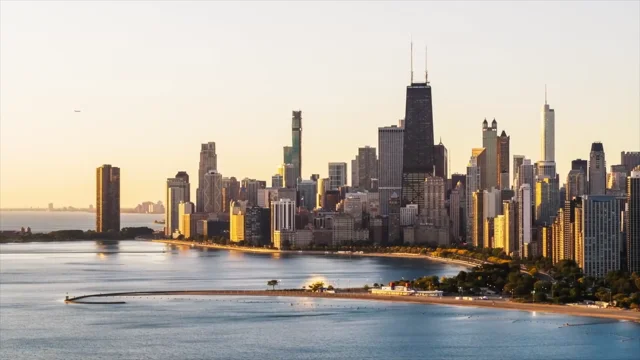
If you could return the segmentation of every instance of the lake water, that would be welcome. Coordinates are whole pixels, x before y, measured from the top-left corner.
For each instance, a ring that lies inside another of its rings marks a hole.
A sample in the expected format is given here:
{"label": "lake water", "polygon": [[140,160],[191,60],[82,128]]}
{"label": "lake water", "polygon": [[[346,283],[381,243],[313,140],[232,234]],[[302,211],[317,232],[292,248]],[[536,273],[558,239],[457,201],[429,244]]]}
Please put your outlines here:
{"label": "lake water", "polygon": [[[640,326],[636,323],[549,314],[447,306],[305,298],[163,296],[132,299],[121,305],[64,304],[62,300],[67,291],[70,295],[129,290],[264,289],[269,279],[280,279],[283,288],[296,288],[315,280],[342,286],[360,286],[364,284],[425,275],[454,275],[464,268],[420,259],[407,259],[258,254],[176,247],[155,243],[124,241],[108,244],[96,242],[11,244],[0,245],[0,359],[358,359],[637,359],[640,352]],[[566,322],[583,326],[562,327]]]}
{"label": "lake water", "polygon": [[[31,227],[32,232],[47,232],[59,230],[95,230],[96,224],[96,214],[87,212],[58,212],[36,211],[0,211],[0,231],[19,231],[21,227]],[[121,228],[128,227],[147,227],[157,230],[163,230],[164,224],[155,224],[153,220],[164,220],[164,214],[147,214],[121,213]]]}

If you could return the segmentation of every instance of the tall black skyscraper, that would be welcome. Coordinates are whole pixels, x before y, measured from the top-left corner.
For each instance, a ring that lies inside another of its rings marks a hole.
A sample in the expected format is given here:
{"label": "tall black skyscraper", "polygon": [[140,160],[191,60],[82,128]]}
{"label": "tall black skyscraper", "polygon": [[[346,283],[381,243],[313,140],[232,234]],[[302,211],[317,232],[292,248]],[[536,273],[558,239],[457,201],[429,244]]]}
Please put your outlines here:
{"label": "tall black skyscraper", "polygon": [[424,184],[425,178],[434,172],[434,134],[433,127],[432,94],[431,87],[428,80],[428,74],[425,68],[425,83],[413,82],[413,68],[411,74],[411,84],[407,87],[406,98],[406,106],[404,128],[403,155],[402,190],[401,206],[413,203],[418,204],[420,212],[424,207]]}

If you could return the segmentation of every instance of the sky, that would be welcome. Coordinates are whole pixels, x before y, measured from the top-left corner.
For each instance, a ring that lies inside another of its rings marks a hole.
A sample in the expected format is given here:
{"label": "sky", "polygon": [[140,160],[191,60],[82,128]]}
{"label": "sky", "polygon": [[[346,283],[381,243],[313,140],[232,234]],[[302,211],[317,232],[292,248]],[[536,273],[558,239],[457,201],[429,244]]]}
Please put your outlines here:
{"label": "sky", "polygon": [[121,168],[121,207],[132,207],[141,202],[164,200],[166,179],[185,169],[191,176],[195,194],[200,143],[216,141],[219,172],[229,177],[270,180],[282,160],[282,147],[291,143],[291,110],[303,110],[302,172],[305,179],[315,172],[326,178],[328,162],[351,162],[360,146],[377,146],[377,127],[395,124],[404,117],[406,88],[410,79],[410,38],[414,43],[414,80],[423,80],[425,65],[424,47],[428,45],[428,70],[433,93],[435,140],[441,139],[449,151],[452,172],[464,173],[473,147],[482,147],[481,120],[495,118],[499,129],[511,136],[511,155],[522,154],[535,161],[540,159],[541,112],[546,83],[549,103],[556,113],[556,163],[561,179],[565,178],[573,158],[588,159],[592,141],[603,142],[608,166],[619,163],[621,151],[640,151],[640,1],[497,2],[227,2],[117,1],[19,2],[1,1],[0,6],[0,207],[88,206],[95,203],[96,167],[108,163]]}

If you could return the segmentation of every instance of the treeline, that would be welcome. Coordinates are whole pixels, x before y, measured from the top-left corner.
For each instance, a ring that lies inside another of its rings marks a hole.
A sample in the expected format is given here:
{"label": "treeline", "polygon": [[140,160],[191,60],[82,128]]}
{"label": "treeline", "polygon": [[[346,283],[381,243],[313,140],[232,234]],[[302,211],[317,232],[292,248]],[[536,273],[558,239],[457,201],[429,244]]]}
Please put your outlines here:
{"label": "treeline", "polygon": [[552,280],[538,279],[530,273],[521,273],[519,264],[514,263],[490,264],[484,264],[469,271],[462,271],[454,277],[425,276],[411,281],[400,280],[399,284],[406,283],[413,288],[423,290],[440,290],[450,293],[477,295],[485,294],[487,290],[506,297],[512,297],[516,301],[563,304],[580,302],[586,300],[606,302],[621,308],[640,309],[640,276],[635,273],[631,274],[620,271],[613,271],[608,273],[605,278],[599,279],[583,275],[582,271],[573,260],[564,260],[547,269]]}
{"label": "treeline", "polygon": [[140,236],[151,237],[155,233],[153,229],[146,227],[127,227],[120,230],[121,231],[98,232],[90,230],[86,231],[78,230],[60,230],[47,233],[35,233],[13,234],[9,235],[5,234],[0,234],[0,242],[24,242],[37,241],[41,242],[52,241],[96,240],[122,240],[133,239]]}

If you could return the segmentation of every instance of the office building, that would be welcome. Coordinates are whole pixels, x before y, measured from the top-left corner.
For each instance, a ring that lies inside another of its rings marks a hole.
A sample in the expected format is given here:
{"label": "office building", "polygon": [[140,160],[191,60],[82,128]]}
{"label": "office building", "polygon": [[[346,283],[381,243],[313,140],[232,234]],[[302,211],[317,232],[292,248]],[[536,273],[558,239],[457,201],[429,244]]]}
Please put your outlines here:
{"label": "office building", "polygon": [[498,152],[497,156],[498,178],[498,186],[499,190],[510,189],[511,184],[510,169],[510,136],[507,136],[506,132],[503,130],[500,136],[498,137],[497,142],[498,147],[497,148]]}
{"label": "office building", "polygon": [[293,232],[296,228],[295,223],[296,207],[295,200],[283,198],[281,198],[276,201],[271,202],[271,228],[272,240],[274,231],[286,232],[285,231]]}
{"label": "office building", "polygon": [[494,248],[494,218],[492,217],[487,217],[484,219],[483,230],[483,242],[482,247],[487,248]]}
{"label": "office building", "polygon": [[610,171],[607,175],[607,181],[606,188],[607,194],[616,195],[624,195],[626,190],[627,171],[625,165],[611,165]]}
{"label": "office building", "polygon": [[433,172],[434,160],[433,150],[434,146],[434,128],[432,104],[432,90],[428,78],[428,74],[425,70],[425,83],[413,82],[413,74],[411,78],[411,84],[407,87],[404,126],[402,188],[401,203],[403,207],[409,204],[417,204],[419,208],[424,207],[424,179]]}
{"label": "office building", "polygon": [[230,203],[230,240],[233,242],[238,242],[245,241],[245,217],[248,204],[248,201],[237,200]]}
{"label": "office building", "polygon": [[501,191],[495,188],[491,188],[490,190],[484,190],[483,199],[483,214],[484,218],[493,218],[502,213],[502,195]]}
{"label": "office building", "polygon": [[558,182],[556,177],[552,178],[546,176],[540,177],[536,180],[536,187],[535,194],[536,198],[535,205],[535,221],[537,225],[548,225],[552,223],[559,206],[559,195]]}
{"label": "office building", "polygon": [[517,213],[517,202],[512,199],[502,201],[503,209],[503,245],[503,249],[506,254],[509,255],[518,251],[519,247],[517,222],[518,218]]}
{"label": "office building", "polygon": [[505,244],[505,219],[504,215],[499,215],[493,219],[494,234],[493,239],[493,244],[492,248],[498,248],[503,249],[506,247]]}
{"label": "office building", "polygon": [[292,111],[292,137],[291,164],[293,165],[295,174],[294,176],[296,181],[302,178],[301,173],[302,175],[302,154],[301,150],[302,134],[302,122],[301,111]]}
{"label": "office building", "polygon": [[343,162],[330,162],[328,165],[329,182],[330,184],[328,190],[337,190],[341,187],[347,185],[347,164]]}
{"label": "office building", "polygon": [[466,226],[466,221],[464,221],[464,213],[463,208],[465,196],[465,190],[463,185],[461,182],[457,182],[454,188],[451,192],[450,198],[449,215],[451,222],[451,230],[452,239],[456,242],[461,242],[462,238],[463,230],[463,226]]}
{"label": "office building", "polygon": [[271,244],[270,231],[270,209],[259,207],[246,207],[244,214],[244,239],[247,244],[254,246],[263,246]]}
{"label": "office building", "polygon": [[474,213],[473,210],[473,194],[480,189],[481,179],[481,170],[478,164],[478,160],[476,157],[472,156],[467,167],[466,182],[466,188],[465,192],[466,200],[465,204],[466,208],[465,215],[467,217],[466,226],[466,232],[467,242],[472,242],[473,236]]}
{"label": "office building", "polygon": [[518,191],[518,224],[519,254],[521,258],[526,258],[529,256],[532,233],[531,194],[531,185],[527,183],[523,183]]}
{"label": "office building", "polygon": [[[96,177],[97,181],[96,190],[96,232],[100,233],[112,231],[120,232],[120,168],[106,164],[96,169]],[[50,211],[53,210],[53,204],[49,204]]]}
{"label": "office building", "polygon": [[388,229],[388,240],[390,244],[396,244],[400,243],[401,239],[401,202],[399,193],[394,192],[390,195],[389,202]]}
{"label": "office building", "polygon": [[190,185],[189,177],[188,173],[184,171],[180,171],[176,174],[175,178],[177,179],[181,179],[188,184],[189,184],[189,186],[186,187],[185,192],[186,201],[188,202],[191,201],[190,194]]}
{"label": "office building", "polygon": [[317,184],[317,190],[316,207],[318,208],[322,208],[323,206],[324,196],[329,187],[330,183],[330,182],[329,178],[319,178]]}
{"label": "office building", "polygon": [[366,147],[358,149],[357,164],[357,176],[358,180],[356,185],[354,187],[369,191],[371,190],[371,179],[378,178],[377,170],[378,162],[376,154],[376,148],[366,146]]}
{"label": "office building", "polygon": [[217,171],[217,161],[216,146],[215,142],[209,142],[201,145],[198,175],[198,187],[196,191],[196,208],[197,212],[205,212],[204,207],[205,209],[204,191],[205,185],[205,175],[211,171]]}
{"label": "office building", "polygon": [[425,205],[421,217],[426,221],[424,222],[437,228],[449,228],[449,220],[445,205],[445,182],[443,178],[436,176],[428,176],[424,182],[424,193]]}
{"label": "office building", "polygon": [[204,175],[203,182],[200,189],[201,202],[203,203],[203,207],[202,212],[209,213],[219,213],[223,212],[223,200],[222,191],[223,187],[222,182],[223,176],[215,170],[210,170]]}
{"label": "office building", "polygon": [[282,165],[283,173],[284,187],[289,188],[295,189],[297,185],[297,181],[296,172],[295,166],[292,164],[284,164]]}
{"label": "office building", "polygon": [[272,177],[271,187],[274,188],[280,188],[284,187],[284,179],[282,175],[278,174],[274,174]]}
{"label": "office building", "polygon": [[305,208],[310,211],[316,208],[317,188],[317,182],[310,180],[300,180],[297,185],[300,201],[300,206]]}
{"label": "office building", "polygon": [[293,161],[293,156],[292,158],[293,153],[293,149],[292,146],[284,146],[283,149],[283,164],[291,164]]}
{"label": "office building", "polygon": [[577,159],[576,160],[572,160],[571,165],[571,170],[577,170],[581,171],[585,174],[587,174],[588,170],[588,160]]}
{"label": "office building", "polygon": [[448,153],[447,149],[440,138],[439,144],[435,145],[433,152],[434,156],[435,176],[445,179],[449,178],[448,177]]}
{"label": "office building", "polygon": [[620,227],[621,221],[621,212],[620,203],[614,196],[588,195],[582,198],[582,247],[578,250],[581,254],[582,263],[578,264],[583,270],[585,275],[600,278],[604,277],[609,271],[620,270],[621,236],[621,231]]}
{"label": "office building", "polygon": [[534,165],[532,164],[530,159],[525,158],[520,166],[518,173],[518,184],[519,188],[513,190],[519,190],[522,185],[527,184],[529,185],[529,192],[531,196],[531,203],[535,203],[535,186]]}
{"label": "office building", "polygon": [[187,238],[186,234],[189,230],[191,226],[190,222],[190,218],[184,216],[189,215],[195,213],[195,205],[191,202],[180,202],[178,205],[178,219],[179,223],[178,226],[178,230],[180,234]]}
{"label": "office building", "polygon": [[484,221],[485,217],[483,213],[484,209],[484,203],[483,201],[484,193],[482,190],[478,190],[472,193],[472,208],[471,212],[472,216],[472,236],[473,246],[480,247],[484,246]]}
{"label": "office building", "polygon": [[418,219],[419,209],[417,204],[408,204],[407,206],[400,208],[400,226],[410,226],[418,223]]}
{"label": "office building", "polygon": [[378,150],[379,154],[378,169],[378,173],[381,215],[385,216],[389,214],[388,202],[392,193],[401,193],[402,183],[402,166],[404,131],[403,127],[391,126],[389,127],[382,127],[378,128]]}
{"label": "office building", "polygon": [[632,170],[630,175],[627,180],[627,201],[625,214],[626,218],[626,238],[627,260],[627,272],[640,274],[640,164]]}
{"label": "office building", "polygon": [[165,228],[165,235],[171,237],[176,230],[179,230],[179,224],[180,220],[179,215],[179,204],[182,202],[186,203],[189,202],[188,195],[190,185],[188,181],[188,176],[184,176],[183,172],[179,172],[180,177],[176,176],[175,178],[168,178],[166,184]]}
{"label": "office building", "polygon": [[557,173],[556,172],[556,163],[548,161],[539,161],[535,163],[534,174],[534,178],[547,177],[555,178]]}
{"label": "office building", "polygon": [[514,155],[513,158],[513,190],[516,191],[519,189],[519,171],[520,167],[523,163],[525,158],[523,155]]}
{"label": "office building", "polygon": [[624,165],[627,171],[627,174],[630,175],[631,171],[632,171],[638,166],[640,166],[640,151],[632,152],[628,152],[622,151],[621,154],[621,159],[620,164]]}
{"label": "office building", "polygon": [[567,176],[566,185],[566,195],[565,199],[568,200],[585,195],[587,191],[586,182],[586,173],[581,170],[572,169]]}
{"label": "office building", "polygon": [[476,159],[475,163],[478,167],[480,172],[479,183],[479,188],[483,190],[488,188],[487,183],[489,174],[487,170],[488,169],[487,165],[486,157],[487,159],[487,153],[486,149],[482,148],[472,148],[472,158]]}
{"label": "office building", "polygon": [[486,179],[483,183],[483,189],[488,189],[494,187],[498,188],[498,147],[497,124],[496,120],[494,118],[489,128],[488,124],[486,118],[485,118],[482,124],[482,133],[483,147],[485,150],[485,163]]}
{"label": "office building", "polygon": [[547,102],[546,97],[546,88],[545,90],[545,103],[542,110],[541,115],[542,128],[541,147],[541,157],[543,161],[555,162],[555,111],[551,108]]}
{"label": "office building", "polygon": [[603,144],[598,142],[594,142],[591,147],[589,166],[589,195],[606,195],[606,164]]}

